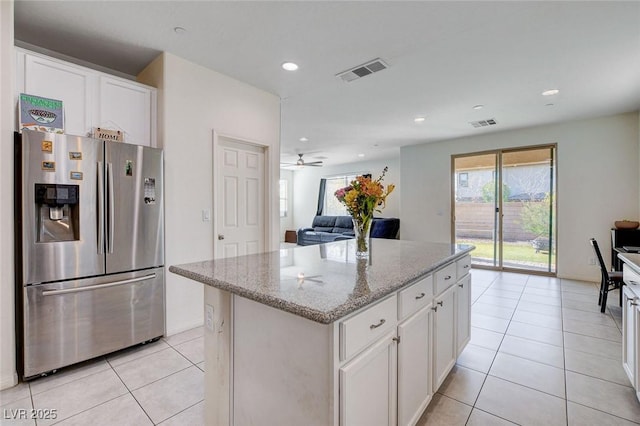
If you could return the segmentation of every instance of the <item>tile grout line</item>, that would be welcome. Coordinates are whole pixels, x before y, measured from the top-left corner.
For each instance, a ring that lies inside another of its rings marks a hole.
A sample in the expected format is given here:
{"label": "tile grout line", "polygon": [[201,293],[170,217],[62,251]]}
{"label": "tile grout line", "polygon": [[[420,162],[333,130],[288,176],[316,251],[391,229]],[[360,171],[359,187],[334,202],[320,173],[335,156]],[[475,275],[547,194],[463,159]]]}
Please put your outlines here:
{"label": "tile grout line", "polygon": [[[29,383],[30,393],[31,391],[32,395],[37,395],[45,393],[57,388],[67,385],[76,381],[90,377],[108,370],[106,367],[105,369],[88,374],[85,376],[79,377],[72,380],[52,387],[34,394],[31,390],[31,380],[25,383]],[[63,370],[69,367],[71,368],[78,364],[62,367],[56,371],[58,372],[48,374],[47,376],[42,376],[32,380],[34,381],[39,380],[45,380],[48,378],[54,379],[52,378],[62,377],[56,374],[61,374],[67,371],[73,371],[72,369],[68,370]],[[106,363],[106,358],[103,356],[98,358],[83,361],[80,363],[87,363],[87,366],[94,362],[98,362],[99,359],[103,359]]]}
{"label": "tile grout line", "polygon": [[[515,382],[511,380],[496,376],[490,374],[490,369],[487,373],[487,377],[490,375],[495,378],[520,386],[551,396],[556,398],[563,399],[563,398],[553,394],[525,385],[521,383]],[[506,353],[508,355],[526,360],[532,362],[559,369],[560,368],[539,361],[533,360],[528,359],[520,356]],[[514,309],[514,316],[520,301],[518,299],[518,303]],[[502,340],[501,343],[496,352],[496,357],[499,351],[500,353],[500,348],[502,344]],[[514,320],[510,320],[509,326],[512,321],[518,323],[522,323]],[[533,340],[531,341],[539,343],[546,343]],[[563,362],[564,360],[564,345],[563,348]],[[526,283],[523,289],[523,294],[526,287]],[[564,367],[562,371],[567,371]],[[504,335],[506,338],[506,330]],[[549,344],[549,345],[557,347],[557,346]],[[565,381],[565,388],[566,386],[566,379]],[[565,390],[565,397],[566,395],[566,388]],[[511,336],[514,337],[519,337],[517,336]],[[524,339],[527,340],[532,340],[530,339]],[[530,278],[527,278],[527,282],[528,280]],[[523,323],[526,324],[528,323]],[[504,336],[503,339],[504,341]],[[493,362],[492,365],[493,367]],[[486,382],[486,377],[485,380]],[[483,385],[484,387],[484,382]]]}
{"label": "tile grout line", "polygon": [[154,425],[159,425],[171,419],[188,410],[203,402],[205,400],[203,399],[191,405],[167,418],[156,424],[155,422]]}
{"label": "tile grout line", "polygon": [[[35,404],[33,398],[33,394],[31,390],[31,384],[27,382],[27,386],[28,386],[32,409],[36,409]],[[37,426],[37,419],[34,419],[34,425]]]}
{"label": "tile grout line", "polygon": [[[469,413],[465,422],[465,426],[468,423],[475,408],[475,405],[482,389],[484,386],[488,373],[485,376],[478,392],[478,394],[474,400]],[[484,290],[478,296],[471,305],[471,315],[473,315],[473,306],[484,293],[492,286],[494,282],[497,279],[497,275]],[[473,284],[473,275],[471,281]],[[457,364],[457,358],[456,360],[456,366]],[[471,271],[471,275],[472,273],[474,271]],[[504,333],[503,338],[504,340]],[[470,320],[471,323],[471,317]]]}
{"label": "tile grout line", "polygon": [[[125,387],[129,393],[136,403],[147,417],[151,423],[155,425],[149,414],[140,403],[133,393],[132,391],[127,385],[122,378],[115,369],[113,365],[107,360],[107,362],[118,378]],[[143,358],[145,357],[141,357],[141,359]]]}
{"label": "tile grout line", "polygon": [[[474,409],[476,409],[476,405],[480,395],[486,383],[487,378],[489,377],[489,373],[491,369],[506,335],[507,330],[512,319],[510,319],[506,329],[504,333],[502,333],[502,337],[498,346],[495,352],[495,354],[484,378],[477,395],[473,402],[472,406],[472,410],[470,412],[465,425],[469,422]],[[492,287],[499,276],[498,274],[492,281],[490,285],[482,294],[484,294],[488,289]],[[518,299],[518,302],[514,308],[511,318],[516,314],[515,313],[518,304],[520,299]],[[495,415],[490,413],[488,414]],[[474,302],[472,305],[476,303]]]}
{"label": "tile grout line", "polygon": [[564,321],[564,297],[562,294],[563,285],[563,281],[561,278],[559,281],[561,293],[560,301],[561,305],[561,322],[563,359],[563,375],[564,379],[565,409],[565,420],[567,425],[569,425],[568,391],[568,387],[566,359],[566,355]]}
{"label": "tile grout line", "polygon": [[[562,334],[562,342],[561,346],[551,345],[562,349],[563,361],[563,374],[565,381],[565,385],[564,398],[558,396],[553,394],[548,394],[547,392],[541,391],[537,389],[531,388],[530,389],[547,394],[551,396],[565,400],[565,413],[568,423],[568,403],[569,401],[567,397],[567,382],[566,378],[568,370],[566,364],[566,352],[567,350],[565,342],[565,333],[567,333],[599,340],[603,342],[610,342],[619,343],[614,340],[604,338],[600,337],[583,334],[572,331],[566,331],[564,328],[564,323],[566,310],[572,308],[566,308],[564,305],[564,299],[565,293],[563,283],[564,285],[564,280],[558,279],[560,286],[560,291],[558,295],[560,300],[560,307],[561,318],[560,320],[561,326],[560,330],[549,327],[542,326],[543,328],[547,328],[551,330],[559,330]],[[608,308],[609,310],[607,317],[611,318],[615,325],[613,326],[606,324],[601,324],[597,322],[584,321],[580,319],[571,319],[578,322],[606,327],[614,328],[620,330],[617,321],[616,322],[611,308]],[[605,381],[617,385],[622,386],[626,386],[616,382],[599,377],[594,376],[590,376],[586,374],[576,372],[574,373],[579,374],[599,380]],[[575,351],[585,353],[592,356],[601,358],[614,359],[609,357],[598,354],[594,354],[587,352],[583,352],[578,349]],[[514,313],[511,317],[510,323],[519,321],[512,320],[515,314],[522,299],[518,299],[518,303],[514,309]],[[535,360],[530,360],[528,361],[537,362],[545,365],[549,365],[552,367],[559,368],[554,365],[548,364]],[[505,332],[498,348],[497,352],[500,352],[500,348],[504,340]],[[471,367],[461,366],[465,368],[483,373],[482,371],[476,370]],[[523,288],[522,295],[526,294],[526,289],[528,288],[528,284]],[[587,313],[591,313],[591,311],[584,310],[580,309],[572,309]],[[512,383],[529,388],[530,387],[514,382],[510,382]],[[613,414],[602,412],[615,417],[622,418]],[[533,341],[542,344],[550,344],[545,342]],[[496,332],[495,330],[491,330],[478,327],[482,329],[491,331]],[[482,385],[481,390],[486,381],[486,377]],[[491,288],[491,284],[490,287],[486,288],[485,291],[489,290]],[[474,302],[478,302],[480,295]],[[473,408],[476,408],[474,401]],[[458,402],[464,403],[462,400]],[[519,357],[525,359],[529,358]],[[485,374],[490,375],[489,372]],[[551,306],[557,306],[555,305],[548,305]],[[532,312],[540,314],[534,311]],[[500,316],[495,318],[501,318]],[[512,356],[518,356],[517,354]]]}

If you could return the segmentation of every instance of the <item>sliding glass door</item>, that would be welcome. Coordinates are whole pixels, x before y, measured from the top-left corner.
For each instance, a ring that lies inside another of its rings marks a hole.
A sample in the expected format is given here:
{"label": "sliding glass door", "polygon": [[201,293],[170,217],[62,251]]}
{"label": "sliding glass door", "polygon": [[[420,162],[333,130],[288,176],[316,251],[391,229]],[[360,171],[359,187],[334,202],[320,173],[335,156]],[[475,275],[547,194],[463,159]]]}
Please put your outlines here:
{"label": "sliding glass door", "polygon": [[555,208],[556,202],[555,179],[555,146],[536,147],[512,149],[457,156],[452,157],[453,182],[453,195],[452,224],[453,240],[457,243],[470,243],[478,247],[472,253],[473,266],[504,270],[518,270],[550,274],[555,274],[556,269]]}

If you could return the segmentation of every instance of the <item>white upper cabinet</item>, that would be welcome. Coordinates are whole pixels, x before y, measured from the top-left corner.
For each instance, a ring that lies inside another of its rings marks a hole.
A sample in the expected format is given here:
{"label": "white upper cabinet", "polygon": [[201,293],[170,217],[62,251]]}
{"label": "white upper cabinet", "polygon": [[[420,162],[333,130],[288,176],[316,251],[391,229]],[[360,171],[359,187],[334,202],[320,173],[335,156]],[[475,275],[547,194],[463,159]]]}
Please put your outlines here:
{"label": "white upper cabinet", "polygon": [[65,133],[86,136],[91,136],[95,127],[113,130],[121,130],[124,134],[124,142],[156,147],[157,98],[156,89],[142,84],[22,49],[16,48],[17,81],[15,98],[17,103],[19,93],[26,93],[32,95],[56,99],[63,102],[65,121]]}
{"label": "white upper cabinet", "polygon": [[34,55],[24,54],[23,59],[24,63],[23,67],[24,71],[22,75],[18,75],[18,81],[22,80],[22,88],[19,83],[18,91],[37,96],[61,100],[64,106],[65,133],[87,136],[92,130],[92,110],[91,103],[94,96],[92,90],[95,86],[95,75],[87,69]]}
{"label": "white upper cabinet", "polygon": [[156,122],[151,118],[155,115],[156,93],[147,87],[136,83],[108,76],[100,76],[99,91],[99,110],[96,122],[96,127],[100,127],[123,130],[125,141],[134,144],[151,146],[155,138],[155,126],[151,126]]}

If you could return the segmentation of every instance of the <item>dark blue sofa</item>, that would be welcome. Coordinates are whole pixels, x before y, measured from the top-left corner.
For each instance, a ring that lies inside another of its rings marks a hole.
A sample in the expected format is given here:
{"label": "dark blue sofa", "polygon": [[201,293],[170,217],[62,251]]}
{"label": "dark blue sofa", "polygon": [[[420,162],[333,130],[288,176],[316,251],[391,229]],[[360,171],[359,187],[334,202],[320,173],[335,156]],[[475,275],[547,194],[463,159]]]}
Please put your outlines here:
{"label": "dark blue sofa", "polygon": [[[352,220],[350,216],[315,216],[311,228],[300,228],[297,232],[297,244],[305,246],[353,238],[355,237]],[[373,218],[372,226],[370,236],[374,238],[396,239],[398,236],[400,223],[398,218]]]}

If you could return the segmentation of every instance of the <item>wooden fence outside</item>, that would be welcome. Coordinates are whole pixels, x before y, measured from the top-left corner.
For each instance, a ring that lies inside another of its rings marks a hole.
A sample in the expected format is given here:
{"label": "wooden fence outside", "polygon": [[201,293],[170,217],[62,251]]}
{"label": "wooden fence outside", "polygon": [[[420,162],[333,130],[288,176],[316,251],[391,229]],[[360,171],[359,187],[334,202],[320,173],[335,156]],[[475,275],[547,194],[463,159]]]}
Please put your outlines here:
{"label": "wooden fence outside", "polygon": [[[464,238],[493,239],[493,233],[495,214],[495,207],[493,203],[473,202],[456,202],[455,212],[456,216],[456,234],[458,238]],[[521,213],[524,206],[524,202],[519,201],[503,202],[503,240],[512,242],[515,241],[530,241],[538,236],[522,229],[522,220]]]}

